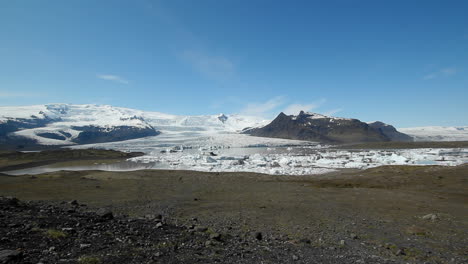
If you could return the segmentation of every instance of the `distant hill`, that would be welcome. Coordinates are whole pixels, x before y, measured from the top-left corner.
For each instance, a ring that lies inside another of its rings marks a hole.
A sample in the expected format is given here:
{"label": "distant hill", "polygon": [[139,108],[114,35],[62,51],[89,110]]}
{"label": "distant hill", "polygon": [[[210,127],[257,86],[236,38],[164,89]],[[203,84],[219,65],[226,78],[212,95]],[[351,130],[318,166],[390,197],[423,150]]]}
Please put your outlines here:
{"label": "distant hill", "polygon": [[269,124],[263,127],[253,128],[243,132],[255,136],[304,140],[315,141],[323,143],[346,143],[369,142],[381,142],[394,140],[398,139],[411,140],[402,133],[396,133],[390,127],[380,126],[376,124],[372,126],[357,119],[334,117],[327,116],[315,113],[301,111],[298,115],[288,115],[281,113]]}
{"label": "distant hill", "polygon": [[372,122],[368,123],[370,127],[374,128],[379,130],[388,137],[389,137],[391,141],[407,142],[411,142],[414,141],[412,137],[406,134],[399,132],[396,128],[391,125],[378,121],[374,121],[376,122]]}

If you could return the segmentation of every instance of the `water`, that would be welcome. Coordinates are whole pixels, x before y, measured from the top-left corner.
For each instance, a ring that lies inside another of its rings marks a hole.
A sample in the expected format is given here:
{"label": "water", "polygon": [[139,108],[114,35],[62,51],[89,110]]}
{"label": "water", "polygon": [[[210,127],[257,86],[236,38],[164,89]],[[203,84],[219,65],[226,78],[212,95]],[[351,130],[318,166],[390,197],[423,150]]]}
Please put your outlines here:
{"label": "water", "polygon": [[91,170],[114,171],[131,171],[147,169],[151,169],[155,167],[155,163],[145,163],[129,161],[120,161],[122,162],[110,163],[107,164],[103,163],[90,165],[72,166],[60,166],[60,164],[48,165],[30,168],[3,172],[4,174],[13,175],[33,175],[58,171],[76,171]]}

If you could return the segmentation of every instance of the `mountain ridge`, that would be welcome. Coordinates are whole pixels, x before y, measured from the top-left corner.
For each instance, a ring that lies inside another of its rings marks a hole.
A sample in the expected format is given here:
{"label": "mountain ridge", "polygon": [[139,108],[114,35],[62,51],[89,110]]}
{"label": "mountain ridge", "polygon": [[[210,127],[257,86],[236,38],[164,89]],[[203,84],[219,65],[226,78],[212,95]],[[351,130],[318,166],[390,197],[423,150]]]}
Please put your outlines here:
{"label": "mountain ridge", "polygon": [[390,141],[393,139],[380,128],[375,128],[368,124],[357,119],[337,117],[333,117],[315,113],[300,111],[299,115],[287,115],[282,112],[269,124],[263,127],[252,129],[242,132],[254,136],[280,138],[303,140],[316,141],[323,143],[337,144],[342,143],[373,142]]}
{"label": "mountain ridge", "polygon": [[[280,133],[259,133],[274,122],[257,117],[234,114],[222,114],[187,116],[145,111],[108,105],[70,104],[55,103],[51,104],[26,106],[0,106],[0,145],[20,146],[25,145],[68,145],[111,142],[158,135],[162,133],[170,133],[174,136],[192,132],[225,133],[242,133],[267,137],[293,139],[304,139],[328,143],[380,141],[412,141],[413,136],[418,141],[468,140],[468,127],[436,127],[404,128],[399,131],[394,127],[379,121],[365,124],[358,119],[326,116],[322,114],[302,111],[297,116],[281,113],[279,117],[287,119],[291,122],[297,122],[297,117],[302,116],[301,132],[296,135],[284,133],[287,129]],[[312,131],[303,130],[310,122],[323,124]],[[333,132],[327,131],[331,127],[335,127],[345,123],[354,125],[348,127],[348,133],[344,125]]]}
{"label": "mountain ridge", "polygon": [[0,144],[21,145],[67,145],[112,142],[151,136],[156,136],[165,131],[202,131],[206,130],[236,132],[248,126],[255,126],[267,121],[259,118],[239,115],[227,115],[181,116],[166,114],[158,112],[146,112],[133,109],[101,105],[53,104],[12,107],[0,107]]}

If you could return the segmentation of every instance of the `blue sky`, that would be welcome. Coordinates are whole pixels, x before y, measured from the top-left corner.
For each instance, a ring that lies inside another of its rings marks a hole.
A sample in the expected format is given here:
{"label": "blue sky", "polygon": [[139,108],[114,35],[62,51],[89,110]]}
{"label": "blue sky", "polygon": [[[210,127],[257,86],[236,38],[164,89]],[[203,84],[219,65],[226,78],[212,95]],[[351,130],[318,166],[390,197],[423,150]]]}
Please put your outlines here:
{"label": "blue sky", "polygon": [[148,0],[104,1],[73,0],[69,1],[20,1],[0,1],[0,105],[23,105],[61,102],[104,104],[177,114],[240,113],[273,117],[281,111],[292,113],[301,109],[370,121],[380,120],[402,127],[433,125],[468,125],[468,1],[359,1],[290,1],[188,0],[152,1]]}

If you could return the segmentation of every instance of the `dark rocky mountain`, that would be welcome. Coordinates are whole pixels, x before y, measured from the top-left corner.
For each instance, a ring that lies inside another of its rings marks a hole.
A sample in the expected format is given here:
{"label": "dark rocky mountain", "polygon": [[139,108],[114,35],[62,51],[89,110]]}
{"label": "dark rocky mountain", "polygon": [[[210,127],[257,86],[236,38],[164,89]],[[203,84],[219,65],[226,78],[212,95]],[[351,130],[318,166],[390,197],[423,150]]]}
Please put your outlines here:
{"label": "dark rocky mountain", "polygon": [[119,126],[108,129],[100,127],[90,126],[77,127],[73,126],[73,130],[81,131],[77,137],[71,140],[74,142],[80,144],[100,143],[107,142],[120,141],[139,138],[150,136],[155,136],[160,134],[160,132],[155,130],[153,127],[148,127],[140,128],[142,127],[124,126]]}
{"label": "dark rocky mountain", "polygon": [[400,132],[396,130],[396,128],[391,125],[379,121],[375,121],[375,122],[368,123],[370,127],[380,130],[380,131],[393,141],[407,142],[411,142],[415,140],[410,136],[406,134]]}
{"label": "dark rocky mountain", "polygon": [[55,120],[47,117],[43,118],[40,118],[35,116],[31,116],[31,118],[21,118],[13,119],[15,118],[8,119],[2,122],[0,120],[0,141],[10,133],[24,129],[28,129],[40,127],[43,127],[52,122],[57,121]]}
{"label": "dark rocky mountain", "polygon": [[254,136],[280,138],[314,141],[324,143],[346,143],[390,141],[391,139],[380,130],[376,129],[357,119],[339,118],[326,116],[314,113],[309,113],[301,111],[298,116],[292,115],[288,115],[281,113],[269,124],[263,127],[252,129],[242,132]]}

